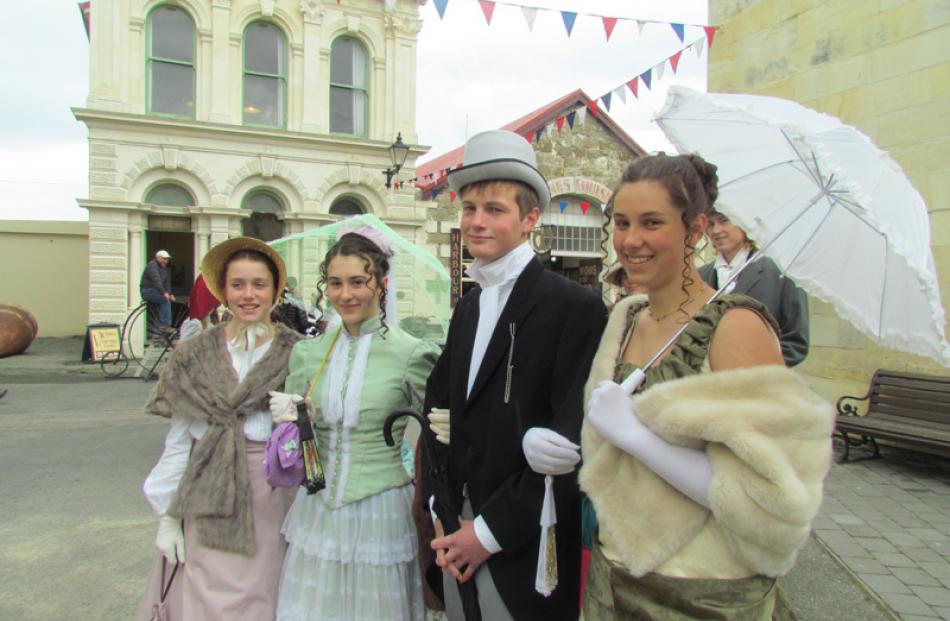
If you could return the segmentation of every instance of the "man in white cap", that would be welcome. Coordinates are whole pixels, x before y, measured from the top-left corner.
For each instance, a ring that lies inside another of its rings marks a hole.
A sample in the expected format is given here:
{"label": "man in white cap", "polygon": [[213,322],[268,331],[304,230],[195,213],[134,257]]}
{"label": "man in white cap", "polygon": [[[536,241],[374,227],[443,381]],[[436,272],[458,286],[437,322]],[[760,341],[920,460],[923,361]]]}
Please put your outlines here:
{"label": "man in white cap", "polygon": [[[461,508],[461,528],[445,536],[439,520],[432,546],[442,569],[446,610],[451,621],[463,618],[457,582],[475,581],[483,620],[501,621],[508,619],[577,620],[580,570],[580,502],[575,467],[580,458],[577,447],[583,415],[583,388],[607,315],[601,296],[542,267],[527,239],[550,201],[549,187],[536,166],[535,152],[525,139],[514,133],[500,130],[476,134],[466,144],[462,167],[449,173],[448,183],[462,200],[461,235],[474,261],[467,274],[480,284],[460,300],[453,315],[444,352],[428,381],[424,412],[431,412],[439,445],[437,461],[445,467],[449,500]],[[545,474],[552,474],[556,514],[556,579],[537,589],[542,505],[545,498]],[[436,490],[433,480],[426,478],[423,493],[429,499]],[[447,410],[448,425],[440,427],[437,418]]]}
{"label": "man in white cap", "polygon": [[171,302],[176,300],[170,289],[167,266],[172,257],[165,249],[157,251],[153,259],[149,261],[141,277],[140,284],[140,292],[142,299],[156,306],[157,310],[158,329],[164,332],[171,332],[175,330],[171,326]]}

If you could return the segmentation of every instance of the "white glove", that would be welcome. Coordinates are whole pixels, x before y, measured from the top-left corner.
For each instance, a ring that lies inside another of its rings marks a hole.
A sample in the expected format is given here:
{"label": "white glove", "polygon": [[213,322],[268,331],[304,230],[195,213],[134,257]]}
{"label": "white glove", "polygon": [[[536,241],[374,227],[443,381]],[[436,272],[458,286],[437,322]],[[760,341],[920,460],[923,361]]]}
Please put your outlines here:
{"label": "white glove", "polygon": [[588,421],[607,441],[640,461],[655,473],[692,500],[705,507],[710,509],[709,491],[712,474],[712,467],[708,457],[704,451],[671,444],[653,432],[639,420],[631,397],[624,388],[612,381],[603,381],[594,389],[588,402]]}
{"label": "white glove", "polygon": [[279,424],[285,422],[292,422],[297,420],[297,411],[296,406],[304,398],[298,395],[273,391],[269,391],[270,399],[269,408],[274,424]]}
{"label": "white glove", "polygon": [[170,563],[185,563],[185,541],[180,519],[179,520],[170,516],[162,516],[159,520],[159,526],[155,543],[156,547]]}
{"label": "white glove", "polygon": [[428,414],[429,426],[430,430],[435,434],[437,441],[448,446],[450,442],[450,413],[449,409],[439,408],[432,408]]}
{"label": "white glove", "polygon": [[532,470],[542,475],[560,475],[572,472],[581,458],[579,452],[580,446],[572,442],[562,435],[548,428],[540,427],[532,427],[523,435],[522,446],[527,461]]}

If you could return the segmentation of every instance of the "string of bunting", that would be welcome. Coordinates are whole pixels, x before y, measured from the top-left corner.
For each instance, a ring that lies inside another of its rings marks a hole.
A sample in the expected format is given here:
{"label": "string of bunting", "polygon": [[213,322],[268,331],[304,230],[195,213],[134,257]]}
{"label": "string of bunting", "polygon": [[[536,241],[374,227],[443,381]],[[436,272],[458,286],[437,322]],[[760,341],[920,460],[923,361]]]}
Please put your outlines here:
{"label": "string of bunting", "polygon": [[[519,4],[497,0],[477,0],[488,25],[491,25],[496,5],[504,5],[520,9],[528,27],[529,32],[533,32],[535,21],[539,11],[560,14],[563,23],[569,38],[578,16],[597,18],[601,20],[607,41],[609,41],[618,22],[635,22],[640,35],[647,24],[659,24],[669,26],[681,42],[685,42],[685,30],[686,26],[701,27],[707,32],[707,37],[711,40],[716,30],[713,26],[649,19],[644,19],[613,16],[584,12],[560,10]],[[434,4],[441,20],[443,20],[450,0],[433,0]]]}
{"label": "string of bunting", "polygon": [[[580,106],[562,116],[556,118],[553,123],[545,124],[522,135],[530,143],[538,142],[544,134],[556,131],[560,132],[566,123],[570,129],[584,124],[588,113],[596,117],[600,112],[600,104],[609,112],[615,97],[626,104],[628,89],[635,98],[639,99],[639,86],[641,82],[647,89],[651,89],[656,80],[662,79],[665,73],[666,64],[669,63],[672,73],[676,73],[683,53],[692,48],[699,59],[706,47],[713,45],[715,28],[659,62],[596,98],[592,98],[589,103]],[[461,168],[462,164],[458,164],[430,173],[393,183],[393,187],[397,190],[408,184],[432,184],[444,178],[454,169]],[[433,201],[443,188],[433,188],[428,191]],[[453,203],[456,197],[454,192],[450,192],[450,199]]]}

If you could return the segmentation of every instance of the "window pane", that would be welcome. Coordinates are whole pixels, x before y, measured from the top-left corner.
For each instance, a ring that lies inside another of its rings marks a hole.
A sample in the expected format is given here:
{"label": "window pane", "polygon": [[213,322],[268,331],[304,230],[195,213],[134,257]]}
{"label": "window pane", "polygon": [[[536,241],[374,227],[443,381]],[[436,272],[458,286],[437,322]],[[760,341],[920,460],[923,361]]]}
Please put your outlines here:
{"label": "window pane", "polygon": [[328,211],[332,214],[348,216],[362,214],[364,211],[360,204],[351,199],[345,198],[335,201]]}
{"label": "window pane", "polygon": [[256,213],[279,214],[283,211],[280,201],[270,192],[260,191],[250,194],[244,201],[242,207]]}
{"label": "window pane", "polygon": [[283,82],[278,78],[245,75],[244,82],[244,94],[243,117],[244,123],[275,126],[283,126]]}
{"label": "window pane", "polygon": [[151,49],[151,56],[182,61],[191,63],[194,59],[194,29],[190,18],[183,10],[169,6],[162,6],[155,9],[149,16]]}
{"label": "window pane", "polygon": [[190,194],[184,189],[179,186],[172,184],[164,184],[155,187],[147,194],[145,202],[150,204],[183,207],[193,206],[194,202]]}
{"label": "window pane", "polygon": [[152,60],[149,64],[150,71],[151,99],[150,111],[154,112],[194,117],[194,67],[167,63]]}
{"label": "window pane", "polygon": [[254,213],[247,219],[242,222],[242,231],[245,236],[252,237],[266,242],[278,239],[283,236],[283,222],[279,221],[274,214]]}
{"label": "window pane", "polygon": [[337,133],[346,133],[351,134],[355,133],[354,129],[354,94],[357,92],[349,89],[335,87],[331,87],[330,131]]}
{"label": "window pane", "polygon": [[247,27],[245,39],[245,70],[283,76],[283,38],[276,26],[265,22],[256,22]]}
{"label": "window pane", "polygon": [[354,71],[354,50],[359,47],[358,43],[353,39],[347,38],[339,38],[333,42],[331,57],[331,74],[330,78],[331,82],[338,84],[353,85]]}

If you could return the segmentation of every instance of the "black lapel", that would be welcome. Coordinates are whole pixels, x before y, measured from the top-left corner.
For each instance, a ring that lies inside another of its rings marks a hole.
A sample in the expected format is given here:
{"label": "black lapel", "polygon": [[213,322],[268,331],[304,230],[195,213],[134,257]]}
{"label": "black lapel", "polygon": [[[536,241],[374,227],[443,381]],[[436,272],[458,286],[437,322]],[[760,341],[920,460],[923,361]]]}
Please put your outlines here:
{"label": "black lapel", "polygon": [[511,342],[510,324],[515,324],[516,335],[523,321],[535,306],[535,301],[530,298],[538,279],[546,268],[534,257],[529,263],[518,278],[493,332],[481,364],[466,402],[466,407],[487,384],[497,366],[508,353]]}
{"label": "black lapel", "polygon": [[756,257],[753,255],[746,260],[751,263],[742,273],[737,280],[733,293],[748,295],[750,291],[754,288],[761,278],[764,268],[761,262],[756,261]]}
{"label": "black lapel", "polygon": [[466,391],[479,315],[479,303],[481,288],[474,291],[463,301],[464,307],[456,309],[465,313],[459,317],[459,327],[460,335],[456,339],[457,351],[452,353],[460,362],[458,370],[458,374],[452,384],[452,390],[454,394],[450,396],[450,402],[464,404],[466,400]]}

